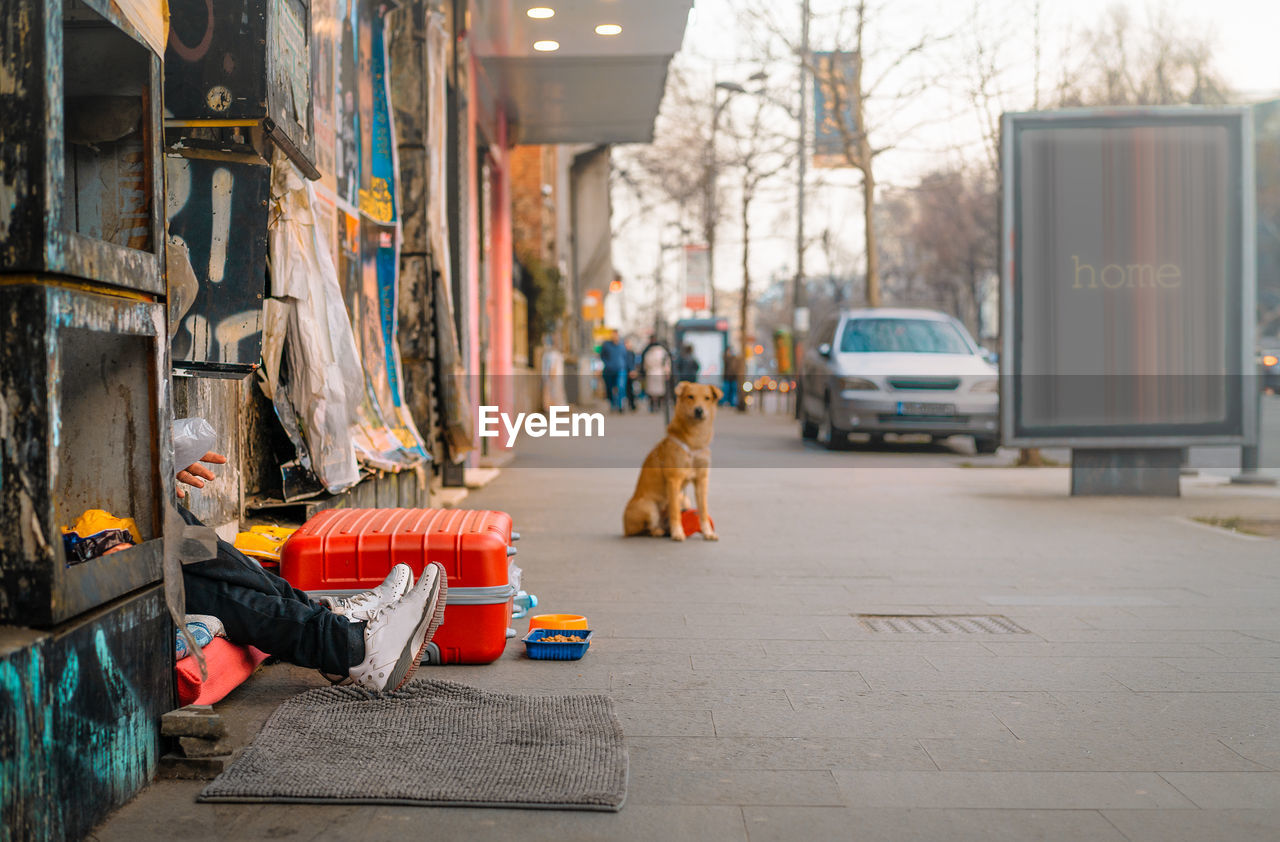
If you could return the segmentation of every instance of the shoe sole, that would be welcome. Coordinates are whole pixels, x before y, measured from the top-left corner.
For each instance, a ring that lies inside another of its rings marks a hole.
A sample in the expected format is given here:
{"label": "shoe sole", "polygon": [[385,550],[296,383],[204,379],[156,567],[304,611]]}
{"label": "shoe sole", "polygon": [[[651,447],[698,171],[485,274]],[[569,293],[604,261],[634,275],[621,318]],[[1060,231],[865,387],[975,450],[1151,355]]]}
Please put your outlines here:
{"label": "shoe sole", "polygon": [[[440,569],[437,579],[436,591],[428,601],[429,605],[434,598],[434,610],[424,612],[423,617],[410,639],[387,683],[386,689],[392,691],[398,690],[410,680],[420,663],[429,642],[443,620],[446,603],[447,585],[447,577],[442,566],[433,562]],[[411,647],[421,632],[421,642],[414,652]],[[412,653],[412,659],[406,660]]]}

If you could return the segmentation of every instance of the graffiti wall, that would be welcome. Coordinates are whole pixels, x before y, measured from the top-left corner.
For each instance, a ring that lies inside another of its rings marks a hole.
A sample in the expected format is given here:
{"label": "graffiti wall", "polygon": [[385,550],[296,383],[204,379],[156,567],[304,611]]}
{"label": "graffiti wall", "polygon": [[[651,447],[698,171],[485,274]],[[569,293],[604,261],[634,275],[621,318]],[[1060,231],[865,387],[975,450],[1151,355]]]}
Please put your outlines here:
{"label": "graffiti wall", "polygon": [[184,150],[185,154],[166,155],[166,186],[170,237],[184,245],[197,286],[193,298],[171,316],[176,327],[171,354],[177,366],[207,373],[226,371],[240,377],[256,368],[261,352],[261,317],[267,255],[267,206],[270,171],[266,165],[233,159],[231,155],[205,154]]}
{"label": "graffiti wall", "polygon": [[55,634],[31,632],[13,627],[0,628],[0,745],[8,749],[0,754],[0,839],[81,839],[108,811],[124,803],[152,779],[160,753],[159,716],[172,705],[173,634],[160,589],[155,586],[105,611],[94,613]]}

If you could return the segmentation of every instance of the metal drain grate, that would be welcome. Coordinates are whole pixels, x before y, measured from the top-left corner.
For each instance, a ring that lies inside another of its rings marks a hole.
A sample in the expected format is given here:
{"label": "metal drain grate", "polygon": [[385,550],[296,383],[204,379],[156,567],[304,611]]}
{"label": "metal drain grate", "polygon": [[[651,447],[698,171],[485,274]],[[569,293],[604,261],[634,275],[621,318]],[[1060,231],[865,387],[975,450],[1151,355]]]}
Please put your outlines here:
{"label": "metal drain grate", "polygon": [[922,634],[1025,634],[1030,633],[1003,615],[854,615],[862,626],[872,632]]}

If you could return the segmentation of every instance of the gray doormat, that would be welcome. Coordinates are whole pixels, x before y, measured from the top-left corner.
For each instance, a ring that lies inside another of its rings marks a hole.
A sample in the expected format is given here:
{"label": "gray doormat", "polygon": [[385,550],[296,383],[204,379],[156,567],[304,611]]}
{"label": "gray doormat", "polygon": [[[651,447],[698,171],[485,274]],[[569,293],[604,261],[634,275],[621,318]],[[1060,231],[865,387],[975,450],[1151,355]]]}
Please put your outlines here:
{"label": "gray doormat", "polygon": [[198,800],[208,802],[285,802],[506,807],[616,811],[622,808],[627,786],[628,756],[611,698],[603,695],[528,696],[486,691],[447,681],[415,680],[396,693],[374,694],[351,686],[309,690],[281,704],[242,756],[201,792]]}

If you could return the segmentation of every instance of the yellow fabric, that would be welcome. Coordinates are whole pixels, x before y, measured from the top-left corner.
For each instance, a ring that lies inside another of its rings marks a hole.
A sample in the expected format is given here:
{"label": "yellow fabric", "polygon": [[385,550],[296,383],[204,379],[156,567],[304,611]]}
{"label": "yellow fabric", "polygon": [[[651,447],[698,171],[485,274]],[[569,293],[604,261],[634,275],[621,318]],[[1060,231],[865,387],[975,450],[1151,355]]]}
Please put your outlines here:
{"label": "yellow fabric", "polygon": [[103,510],[97,509],[91,509],[84,512],[72,527],[63,527],[61,531],[65,534],[73,533],[83,538],[111,529],[127,530],[133,538],[135,543],[143,543],[134,519],[128,518],[118,518]]}
{"label": "yellow fabric", "polygon": [[262,560],[279,561],[281,548],[287,539],[297,530],[293,528],[274,526],[253,526],[249,531],[238,533],[234,542],[234,546],[246,555]]}

